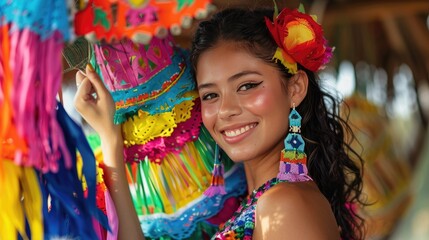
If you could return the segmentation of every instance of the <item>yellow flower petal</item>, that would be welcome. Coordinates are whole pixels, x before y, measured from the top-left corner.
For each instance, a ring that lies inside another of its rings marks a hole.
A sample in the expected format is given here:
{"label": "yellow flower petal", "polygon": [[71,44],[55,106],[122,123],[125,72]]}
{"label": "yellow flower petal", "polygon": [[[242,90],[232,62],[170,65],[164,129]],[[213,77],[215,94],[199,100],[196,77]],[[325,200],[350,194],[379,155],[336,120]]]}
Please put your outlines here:
{"label": "yellow flower petal", "polygon": [[284,40],[284,45],[285,45],[287,49],[291,49],[297,45],[310,41],[314,39],[315,39],[315,34],[313,30],[309,24],[305,19],[296,19],[296,21],[292,21],[287,24],[288,34],[286,38]]}
{"label": "yellow flower petal", "polygon": [[284,66],[288,69],[289,73],[294,74],[297,72],[297,65],[295,61],[286,53],[280,48],[277,48],[277,49],[273,57],[273,59],[280,61],[283,65]]}

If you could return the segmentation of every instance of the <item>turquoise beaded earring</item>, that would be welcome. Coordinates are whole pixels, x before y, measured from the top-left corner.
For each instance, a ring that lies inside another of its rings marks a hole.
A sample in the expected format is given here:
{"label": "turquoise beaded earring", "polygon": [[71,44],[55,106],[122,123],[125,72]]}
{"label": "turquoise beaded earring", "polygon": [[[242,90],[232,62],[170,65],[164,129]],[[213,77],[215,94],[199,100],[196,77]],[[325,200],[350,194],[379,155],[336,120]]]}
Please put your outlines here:
{"label": "turquoise beaded earring", "polygon": [[279,171],[277,178],[280,180],[284,180],[292,182],[303,181],[308,181],[313,179],[308,175],[308,170],[306,165],[307,157],[304,151],[305,143],[301,135],[301,117],[299,113],[295,110],[295,104],[293,104],[293,108],[289,116],[289,132],[284,141],[285,149],[282,150],[281,155]]}

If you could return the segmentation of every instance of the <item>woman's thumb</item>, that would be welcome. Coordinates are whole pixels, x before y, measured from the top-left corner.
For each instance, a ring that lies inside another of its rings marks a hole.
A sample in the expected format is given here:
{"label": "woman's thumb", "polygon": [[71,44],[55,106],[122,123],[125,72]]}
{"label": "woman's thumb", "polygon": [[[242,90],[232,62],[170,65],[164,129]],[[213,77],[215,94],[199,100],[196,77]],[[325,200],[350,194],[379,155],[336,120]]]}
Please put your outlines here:
{"label": "woman's thumb", "polygon": [[97,94],[97,95],[101,96],[109,93],[104,84],[99,76],[95,71],[93,65],[92,67],[91,63],[88,63],[86,67],[86,73],[87,77],[93,86],[95,91]]}

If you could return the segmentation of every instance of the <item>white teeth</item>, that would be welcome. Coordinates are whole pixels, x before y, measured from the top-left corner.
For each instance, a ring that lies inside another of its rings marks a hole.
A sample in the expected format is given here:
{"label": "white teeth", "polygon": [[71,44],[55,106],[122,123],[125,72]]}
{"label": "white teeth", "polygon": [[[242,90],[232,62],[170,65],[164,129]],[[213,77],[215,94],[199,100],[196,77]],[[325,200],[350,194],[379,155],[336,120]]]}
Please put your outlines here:
{"label": "white teeth", "polygon": [[248,125],[239,129],[235,130],[231,130],[225,131],[225,135],[229,137],[234,137],[242,134],[253,128],[254,128],[255,124],[251,124],[253,125]]}

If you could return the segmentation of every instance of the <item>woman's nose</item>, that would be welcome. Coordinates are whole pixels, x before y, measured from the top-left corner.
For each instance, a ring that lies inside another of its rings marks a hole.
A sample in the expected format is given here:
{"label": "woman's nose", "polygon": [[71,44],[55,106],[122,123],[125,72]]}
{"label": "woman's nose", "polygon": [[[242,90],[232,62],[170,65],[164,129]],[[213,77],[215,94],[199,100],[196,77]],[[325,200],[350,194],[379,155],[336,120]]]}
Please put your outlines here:
{"label": "woman's nose", "polygon": [[219,116],[219,118],[226,119],[240,114],[242,110],[241,107],[239,100],[231,96],[224,96],[221,100],[221,102],[220,107],[218,112]]}

